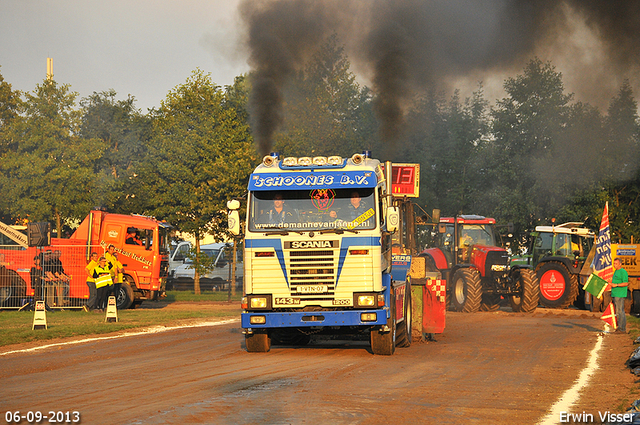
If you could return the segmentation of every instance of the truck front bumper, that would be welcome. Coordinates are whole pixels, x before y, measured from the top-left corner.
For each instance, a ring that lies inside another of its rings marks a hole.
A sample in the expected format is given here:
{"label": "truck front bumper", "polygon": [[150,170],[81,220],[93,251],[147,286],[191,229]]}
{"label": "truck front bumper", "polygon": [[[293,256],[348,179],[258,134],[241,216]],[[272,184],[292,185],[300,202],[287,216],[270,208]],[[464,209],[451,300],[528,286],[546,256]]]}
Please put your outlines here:
{"label": "truck front bumper", "polygon": [[[387,309],[379,309],[377,310],[360,310],[297,312],[244,312],[241,316],[241,323],[243,328],[261,329],[268,328],[303,327],[336,326],[362,326],[387,325]],[[366,314],[368,320],[362,320]]]}

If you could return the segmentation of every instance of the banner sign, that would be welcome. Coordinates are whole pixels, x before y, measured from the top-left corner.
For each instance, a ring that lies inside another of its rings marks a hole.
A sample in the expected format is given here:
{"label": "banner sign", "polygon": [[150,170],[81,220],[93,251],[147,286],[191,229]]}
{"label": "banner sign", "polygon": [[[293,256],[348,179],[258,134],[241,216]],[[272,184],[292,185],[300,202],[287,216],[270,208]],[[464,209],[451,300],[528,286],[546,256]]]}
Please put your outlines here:
{"label": "banner sign", "polygon": [[335,189],[346,188],[375,188],[377,185],[377,179],[373,170],[362,170],[360,171],[328,171],[318,172],[314,171],[308,172],[278,173],[255,173],[250,176],[248,189],[252,191],[281,190],[309,190],[321,188]]}

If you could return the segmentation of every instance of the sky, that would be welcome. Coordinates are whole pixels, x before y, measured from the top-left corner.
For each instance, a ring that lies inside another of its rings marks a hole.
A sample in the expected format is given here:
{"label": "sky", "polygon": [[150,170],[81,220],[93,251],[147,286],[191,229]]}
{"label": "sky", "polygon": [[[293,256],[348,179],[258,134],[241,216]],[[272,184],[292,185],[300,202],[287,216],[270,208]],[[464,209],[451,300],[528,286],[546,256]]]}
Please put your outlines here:
{"label": "sky", "polygon": [[0,0],[0,73],[13,89],[30,92],[45,79],[47,58],[53,58],[54,80],[60,84],[69,84],[72,91],[79,92],[79,100],[96,92],[114,89],[118,99],[125,99],[129,93],[136,98],[136,106],[146,113],[148,108],[158,107],[170,90],[185,82],[193,70],[197,68],[211,74],[213,81],[220,86],[231,85],[236,76],[248,71],[247,56],[238,44],[240,26],[236,11],[239,0]]}

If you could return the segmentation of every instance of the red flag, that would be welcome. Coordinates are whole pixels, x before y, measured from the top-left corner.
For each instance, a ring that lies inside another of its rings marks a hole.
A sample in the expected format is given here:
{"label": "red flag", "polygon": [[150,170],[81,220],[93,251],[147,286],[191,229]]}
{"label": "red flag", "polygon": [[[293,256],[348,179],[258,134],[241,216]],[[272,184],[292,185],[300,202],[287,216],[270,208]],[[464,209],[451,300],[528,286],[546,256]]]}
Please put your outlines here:
{"label": "red flag", "polygon": [[617,323],[614,306],[613,302],[610,302],[609,306],[606,308],[601,318],[604,321],[614,328],[614,330],[617,329]]}

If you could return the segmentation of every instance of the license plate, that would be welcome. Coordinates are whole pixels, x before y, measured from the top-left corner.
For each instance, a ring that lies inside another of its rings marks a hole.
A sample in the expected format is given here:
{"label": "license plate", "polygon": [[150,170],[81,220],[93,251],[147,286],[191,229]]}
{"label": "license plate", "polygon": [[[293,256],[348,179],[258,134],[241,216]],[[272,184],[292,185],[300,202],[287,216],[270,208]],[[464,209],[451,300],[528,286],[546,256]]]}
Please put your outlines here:
{"label": "license plate", "polygon": [[297,289],[298,294],[299,293],[312,294],[320,293],[324,293],[328,291],[328,286],[326,285],[307,285],[303,286],[298,286]]}

